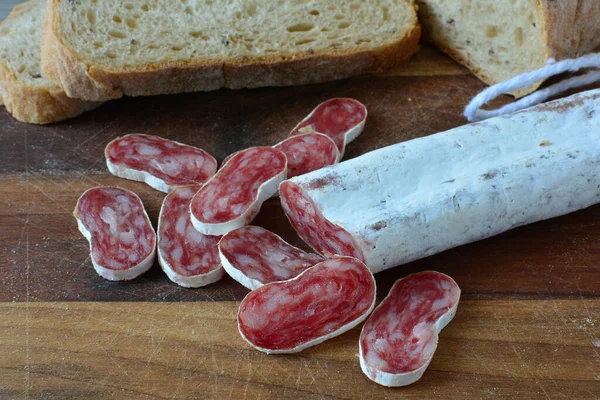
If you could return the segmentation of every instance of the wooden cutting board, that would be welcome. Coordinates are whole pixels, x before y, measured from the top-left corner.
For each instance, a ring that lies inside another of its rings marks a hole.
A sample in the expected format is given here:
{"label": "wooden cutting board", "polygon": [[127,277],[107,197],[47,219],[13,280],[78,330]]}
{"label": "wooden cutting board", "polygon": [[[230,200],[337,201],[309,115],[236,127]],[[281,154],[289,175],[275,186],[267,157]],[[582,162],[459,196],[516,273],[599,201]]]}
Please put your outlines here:
{"label": "wooden cutting board", "polygon": [[[135,191],[143,199],[154,224],[164,195],[142,184],[111,177],[105,166],[103,147],[116,136],[135,132],[155,134],[204,148],[220,161],[234,151],[250,146],[277,144],[319,101],[338,96],[354,97],[368,105],[369,116],[364,134],[349,146],[346,159],[380,147],[462,125],[461,109],[484,85],[439,52],[427,46],[409,65],[387,74],[295,88],[275,88],[124,99],[107,104],[76,119],[45,127],[20,124],[0,109],[0,292],[0,399],[120,398],[124,399],[205,398],[317,399],[332,398],[596,398],[600,396],[600,211],[599,205],[567,216],[523,227],[484,241],[464,246],[377,275],[379,300],[385,295],[395,280],[413,272],[432,269],[451,275],[463,289],[456,319],[441,333],[438,350],[423,378],[412,386],[390,390],[372,383],[361,373],[357,356],[359,328],[294,356],[268,356],[249,348],[236,332],[236,309],[247,290],[228,278],[206,288],[193,290],[176,287],[155,265],[147,275],[128,283],[112,283],[99,278],[92,269],[87,242],[79,233],[71,213],[81,192],[96,185],[118,185]],[[275,198],[266,203],[255,223],[275,231],[294,244],[303,246],[288,224]]]}

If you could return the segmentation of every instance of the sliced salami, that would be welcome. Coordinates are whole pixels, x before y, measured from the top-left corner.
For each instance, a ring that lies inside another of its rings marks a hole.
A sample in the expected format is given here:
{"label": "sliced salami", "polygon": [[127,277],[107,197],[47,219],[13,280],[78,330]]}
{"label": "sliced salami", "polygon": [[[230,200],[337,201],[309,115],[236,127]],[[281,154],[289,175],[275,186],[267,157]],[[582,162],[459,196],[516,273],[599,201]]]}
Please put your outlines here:
{"label": "sliced salami", "polygon": [[363,327],[359,341],[360,366],[363,372],[372,380],[384,386],[403,386],[411,384],[420,379],[430,363],[438,343],[438,334],[453,318],[456,312],[461,291],[453,279],[444,274],[432,271],[427,271],[410,275],[396,282],[388,295],[374,311]]}
{"label": "sliced salami", "polygon": [[223,168],[228,161],[238,153],[240,152],[238,151],[236,152],[235,152],[226,157],[223,161],[221,165],[221,168]]}
{"label": "sliced salami", "polygon": [[373,309],[375,302],[376,288],[373,276],[365,265],[358,260],[348,257],[339,257],[321,262],[303,272],[291,280],[267,284],[249,293],[240,304],[238,315],[238,327],[243,338],[256,349],[268,353],[295,353],[339,335],[361,323]]}
{"label": "sliced salami", "polygon": [[281,151],[287,156],[287,177],[289,178],[311,172],[336,163],[340,161],[340,153],[336,145],[330,137],[319,133],[309,133],[293,136],[273,146]]}
{"label": "sliced salami", "polygon": [[209,180],[197,193],[193,198],[190,206],[192,223],[195,229],[207,235],[222,235],[250,223],[259,211],[263,202],[275,194],[279,185],[286,177],[286,155],[279,150],[269,147],[252,147],[238,152],[228,160],[214,177]]}
{"label": "sliced salami", "polygon": [[249,289],[254,290],[268,283],[286,280],[296,277],[302,272],[323,260],[321,256],[305,252],[289,244],[277,235],[263,228],[256,226],[245,226],[228,233],[219,241],[219,252],[223,267],[231,277]]}
{"label": "sliced salami", "polygon": [[333,98],[320,104],[304,119],[292,130],[290,136],[316,132],[324,134],[328,136],[335,142],[342,158],[344,153],[346,145],[358,137],[362,132],[364,128],[367,115],[367,109],[363,104],[356,100],[349,98]]}
{"label": "sliced salami", "polygon": [[82,194],[77,203],[74,213],[80,231],[89,242],[90,246],[92,264],[99,275],[108,280],[117,281],[133,279],[149,269],[154,262],[156,245],[156,235],[142,203],[138,196],[129,190],[115,187],[97,187],[88,190]]}
{"label": "sliced salami", "polygon": [[600,202],[600,170],[598,166],[600,155],[600,90],[594,90],[531,108],[511,115],[499,117],[373,151],[355,159],[290,179],[280,185],[280,196],[285,212],[299,235],[320,254],[353,256],[364,261],[374,273],[464,244],[489,237],[519,226],[569,213]]}
{"label": "sliced salami", "polygon": [[200,185],[175,187],[165,198],[161,208],[158,225],[158,259],[163,270],[172,281],[183,287],[197,288],[218,281],[224,276],[225,272],[221,265],[218,248],[219,236],[207,236],[194,229],[191,223],[189,208],[192,197],[199,190]]}
{"label": "sliced salami", "polygon": [[155,189],[167,193],[174,187],[179,185],[200,184],[209,180],[215,173],[217,169],[217,162],[211,155],[201,149],[155,136],[140,134],[131,134],[113,140],[106,146],[105,154],[109,171],[116,176],[127,179],[144,182]]}
{"label": "sliced salami", "polygon": [[280,186],[280,195],[283,208],[293,227],[303,240],[319,253],[329,258],[338,255],[350,256],[365,262],[366,258],[357,240],[347,231],[342,227],[326,218],[321,211],[319,205],[305,192],[301,186],[292,181],[285,181]]}

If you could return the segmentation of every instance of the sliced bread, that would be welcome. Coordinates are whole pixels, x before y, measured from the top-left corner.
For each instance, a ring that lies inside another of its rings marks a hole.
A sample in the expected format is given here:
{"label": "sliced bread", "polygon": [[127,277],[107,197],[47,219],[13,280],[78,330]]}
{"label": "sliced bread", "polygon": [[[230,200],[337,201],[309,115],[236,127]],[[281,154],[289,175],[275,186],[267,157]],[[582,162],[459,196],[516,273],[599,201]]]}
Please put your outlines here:
{"label": "sliced bread", "polygon": [[[543,67],[549,58],[562,59],[580,56],[593,50],[600,45],[600,0],[513,0],[509,1],[459,0],[418,0],[420,18],[426,36],[457,61],[465,65],[485,83],[492,84],[504,81],[522,73]],[[540,82],[528,89],[515,93],[518,97],[538,89]]]}
{"label": "sliced bread", "polygon": [[44,22],[42,62],[44,72],[63,87],[68,96],[97,101],[120,97],[124,95],[136,96],[212,90],[224,87],[231,89],[304,84],[343,78],[374,70],[384,70],[406,61],[417,51],[420,32],[414,0],[280,0],[181,0],[102,0],[49,0],[49,9]]}
{"label": "sliced bread", "polygon": [[44,76],[41,71],[40,60],[40,39],[42,19],[45,7],[45,0],[33,0],[15,7],[9,17],[0,24],[0,93],[4,104],[9,112],[17,119],[24,122],[42,124],[54,122],[76,116],[86,110],[96,107],[97,103],[84,102],[67,97],[62,88]]}

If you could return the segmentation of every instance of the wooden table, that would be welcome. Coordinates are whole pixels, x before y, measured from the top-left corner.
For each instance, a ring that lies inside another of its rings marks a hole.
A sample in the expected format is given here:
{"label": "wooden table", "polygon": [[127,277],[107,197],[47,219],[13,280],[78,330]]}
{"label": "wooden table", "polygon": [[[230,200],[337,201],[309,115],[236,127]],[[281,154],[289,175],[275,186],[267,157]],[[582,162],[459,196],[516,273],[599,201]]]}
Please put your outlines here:
{"label": "wooden table", "polygon": [[[464,246],[377,275],[380,300],[395,280],[417,270],[436,269],[454,277],[464,293],[455,320],[442,332],[437,353],[423,378],[412,386],[391,390],[370,382],[360,371],[357,355],[359,328],[294,356],[268,356],[249,348],[236,332],[236,309],[247,290],[229,278],[197,291],[181,288],[170,282],[156,265],[142,277],[128,283],[112,283],[99,278],[92,269],[87,242],[79,233],[71,213],[81,192],[96,185],[119,185],[139,193],[155,224],[163,195],[142,184],[112,177],[106,169],[103,154],[105,143],[119,135],[136,132],[160,135],[202,147],[221,160],[230,153],[248,146],[274,144],[286,136],[292,127],[318,103],[333,96],[351,96],[363,101],[370,109],[365,133],[347,149],[347,158],[397,142],[442,131],[465,123],[460,113],[467,100],[485,86],[435,49],[426,47],[409,65],[387,74],[295,88],[276,88],[125,99],[111,102],[79,118],[44,128],[15,122],[3,109],[0,113],[0,257],[0,399],[122,398],[126,399],[183,398],[319,399],[324,398],[480,398],[567,399],[600,398],[600,206],[521,228],[481,242]],[[302,246],[286,221],[277,200],[268,201],[255,222]]]}

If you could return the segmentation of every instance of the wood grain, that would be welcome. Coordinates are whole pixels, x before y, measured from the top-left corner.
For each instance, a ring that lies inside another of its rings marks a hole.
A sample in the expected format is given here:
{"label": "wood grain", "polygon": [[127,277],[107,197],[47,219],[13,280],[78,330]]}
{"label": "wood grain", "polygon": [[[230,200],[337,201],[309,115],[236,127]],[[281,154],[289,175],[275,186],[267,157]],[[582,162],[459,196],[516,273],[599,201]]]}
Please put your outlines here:
{"label": "wood grain", "polygon": [[135,399],[234,398],[296,399],[301,398],[352,398],[359,394],[371,398],[459,398],[463,397],[544,399],[549,398],[593,398],[599,394],[600,358],[589,356],[598,352],[600,329],[593,316],[600,312],[600,300],[579,299],[559,301],[463,301],[454,320],[441,334],[439,347],[427,372],[421,380],[412,386],[400,389],[389,389],[371,383],[361,373],[357,357],[359,328],[294,356],[268,356],[251,349],[238,335],[235,318],[238,302],[160,303],[0,303],[0,335],[3,339],[0,349],[5,356],[0,361],[0,398],[19,397],[26,389],[32,398],[124,398]]}
{"label": "wood grain", "polygon": [[[112,138],[134,132],[154,134],[202,147],[220,160],[245,147],[278,143],[319,101],[338,96],[356,97],[367,105],[370,114],[364,134],[347,148],[347,160],[379,147],[463,125],[462,108],[484,85],[438,51],[426,46],[408,65],[385,74],[293,88],[277,88],[121,99],[75,119],[44,127],[18,123],[0,108],[0,261],[0,399],[211,398],[321,399],[326,398],[458,398],[587,399],[600,396],[600,205],[570,215],[522,227],[487,240],[463,246],[377,275],[379,300],[385,295],[395,280],[413,272],[432,268],[453,276],[464,292],[456,319],[442,332],[439,349],[422,381],[404,389],[386,389],[368,381],[359,370],[357,355],[358,329],[297,355],[280,357],[263,355],[244,344],[237,332],[235,320],[236,306],[248,291],[229,278],[200,290],[182,289],[168,280],[156,265],[140,278],[128,283],[112,283],[97,277],[90,263],[88,243],[79,233],[71,213],[81,192],[96,185],[119,185],[139,193],[155,225],[163,195],[142,184],[113,177],[106,171],[103,148]],[[305,247],[288,224],[276,198],[266,202],[255,223],[276,232],[295,245]]]}

